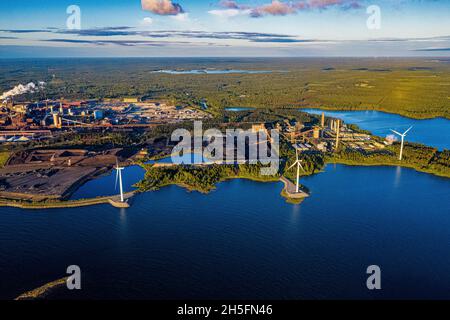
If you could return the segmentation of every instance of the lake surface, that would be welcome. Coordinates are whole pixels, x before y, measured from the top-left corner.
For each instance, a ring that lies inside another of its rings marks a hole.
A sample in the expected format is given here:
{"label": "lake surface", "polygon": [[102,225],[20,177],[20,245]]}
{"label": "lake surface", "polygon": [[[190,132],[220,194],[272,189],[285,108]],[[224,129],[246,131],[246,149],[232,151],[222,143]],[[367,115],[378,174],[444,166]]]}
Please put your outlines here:
{"label": "lake surface", "polygon": [[[172,186],[135,196],[130,209],[116,209],[109,205],[81,208],[29,211],[2,207],[0,215],[0,298],[12,298],[23,292],[64,276],[67,265],[78,264],[82,271],[82,289],[60,297],[105,298],[243,298],[247,299],[272,298],[450,298],[450,213],[448,209],[450,180],[398,167],[352,167],[340,165],[327,165],[325,172],[301,179],[313,194],[300,205],[287,204],[280,194],[282,183],[260,183],[244,180],[232,180],[218,184],[218,189],[207,196]],[[366,289],[366,267],[373,264],[380,265],[382,273],[382,291],[374,292]],[[85,186],[85,194],[99,192],[99,186],[114,184],[114,179],[107,176]],[[129,182],[135,168],[125,168],[124,179]]]}
{"label": "lake surface", "polygon": [[427,119],[421,120],[404,117],[399,115],[376,111],[328,111],[317,109],[300,109],[303,111],[314,114],[321,115],[323,111],[326,116],[335,117],[344,120],[344,122],[358,125],[360,128],[371,131],[373,134],[384,137],[393,133],[389,130],[392,129],[401,132],[406,131],[411,125],[413,127],[406,137],[406,141],[422,143],[426,145],[435,147],[439,149],[450,149],[450,124],[450,120],[442,118]]}
{"label": "lake surface", "polygon": [[[96,179],[91,180],[81,186],[78,190],[74,192],[70,199],[80,199],[93,198],[99,196],[107,196],[120,194],[119,193],[118,183],[116,186],[116,174],[115,170],[114,170]],[[125,169],[122,176],[123,180],[123,188],[124,192],[129,192],[137,189],[132,186],[141,180],[142,180],[145,171],[141,166],[133,165],[135,166],[130,166]]]}
{"label": "lake surface", "polygon": [[250,111],[256,109],[252,107],[227,107],[226,106],[225,111],[235,112],[246,111]]}
{"label": "lake surface", "polygon": [[161,159],[155,160],[151,160],[145,163],[152,164],[156,163],[169,164],[175,163],[178,164],[196,164],[205,163],[209,161],[210,160],[202,155],[204,154],[198,153],[187,153],[182,155],[174,154],[172,158],[172,156],[168,156]]}
{"label": "lake surface", "polygon": [[261,70],[247,70],[229,69],[225,70],[207,69],[195,69],[191,70],[161,70],[153,71],[153,73],[161,73],[177,75],[184,74],[269,74],[275,72],[286,72],[284,71]]}

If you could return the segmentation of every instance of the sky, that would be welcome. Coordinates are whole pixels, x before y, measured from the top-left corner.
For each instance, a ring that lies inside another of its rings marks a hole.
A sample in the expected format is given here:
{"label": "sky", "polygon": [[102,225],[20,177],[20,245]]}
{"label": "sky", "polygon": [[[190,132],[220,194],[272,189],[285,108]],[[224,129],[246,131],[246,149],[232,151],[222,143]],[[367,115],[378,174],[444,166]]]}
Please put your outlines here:
{"label": "sky", "polygon": [[368,56],[372,57],[391,56],[450,56],[450,0],[255,0],[251,1],[227,0],[72,0],[29,0],[25,1],[1,0],[0,9],[3,14],[0,23],[0,57],[6,58],[23,57],[113,57],[252,56]]}

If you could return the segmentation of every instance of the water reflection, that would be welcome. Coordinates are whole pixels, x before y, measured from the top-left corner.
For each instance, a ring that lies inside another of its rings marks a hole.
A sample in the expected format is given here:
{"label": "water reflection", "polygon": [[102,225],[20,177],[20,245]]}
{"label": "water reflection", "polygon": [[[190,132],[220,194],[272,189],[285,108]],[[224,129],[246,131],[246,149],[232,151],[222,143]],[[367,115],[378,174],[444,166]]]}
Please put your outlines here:
{"label": "water reflection", "polygon": [[120,233],[122,242],[123,241],[127,241],[126,240],[128,237],[128,228],[127,213],[127,209],[123,208],[120,208],[119,211],[119,221],[118,219]]}
{"label": "water reflection", "polygon": [[401,166],[397,166],[395,171],[395,175],[394,186],[396,189],[399,187],[401,178],[401,174],[402,168]]}
{"label": "water reflection", "polygon": [[291,225],[293,226],[297,226],[300,218],[301,210],[301,204],[294,204],[293,206],[292,204],[291,217]]}
{"label": "water reflection", "polygon": [[[106,196],[115,195],[119,193],[116,187],[116,176],[115,172],[111,171],[109,173],[87,182],[78,189],[71,197],[71,199],[75,199],[94,198],[100,196]],[[133,165],[125,168],[122,174],[123,178],[123,182],[124,192],[129,192],[137,189],[132,186],[140,181],[144,176],[145,171],[141,166]]]}
{"label": "water reflection", "polygon": [[124,208],[120,208],[119,215],[121,224],[123,225],[126,224],[127,217],[126,213],[126,209]]}

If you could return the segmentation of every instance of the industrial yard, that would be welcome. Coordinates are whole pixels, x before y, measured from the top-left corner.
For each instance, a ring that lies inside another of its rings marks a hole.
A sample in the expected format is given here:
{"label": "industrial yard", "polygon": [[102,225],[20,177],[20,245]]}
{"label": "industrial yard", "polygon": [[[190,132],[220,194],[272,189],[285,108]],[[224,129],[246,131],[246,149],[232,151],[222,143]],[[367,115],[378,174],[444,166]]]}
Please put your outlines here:
{"label": "industrial yard", "polygon": [[[125,137],[136,132],[140,134],[160,125],[175,124],[179,122],[206,119],[212,116],[200,109],[178,106],[162,101],[143,101],[139,98],[131,98],[96,100],[70,101],[64,99],[17,103],[12,98],[4,100],[0,106],[0,145],[3,151],[0,169],[0,198],[36,201],[59,200],[67,199],[83,183],[110,170],[117,160],[125,164],[130,164],[132,156],[144,158],[149,154],[146,149],[139,151],[134,148],[126,151],[114,147],[114,143],[109,147],[102,147],[109,142],[102,139],[107,136],[114,137],[115,133]],[[94,146],[89,149],[72,148],[66,149],[64,141],[80,135],[84,136],[78,141],[81,147],[85,144]],[[164,144],[155,142],[153,152],[164,150]],[[51,148],[58,145],[57,149]]]}
{"label": "industrial yard", "polygon": [[331,152],[335,151],[340,147],[346,148],[359,151],[373,151],[380,150],[393,143],[390,139],[381,140],[368,133],[364,133],[351,128],[340,119],[326,118],[323,112],[320,118],[320,123],[312,125],[306,125],[303,123],[295,121],[294,122],[286,121],[275,124],[275,128],[292,144],[294,148],[301,152],[315,151],[324,152]]}
{"label": "industrial yard", "polygon": [[108,170],[116,163],[116,159],[126,159],[121,156],[121,149],[115,149],[104,152],[90,152],[86,150],[38,150],[18,152],[14,153],[9,159],[4,167],[0,171],[0,197],[3,198],[38,201],[67,199],[81,184],[104,173]]}
{"label": "industrial yard", "polygon": [[88,128],[95,129],[109,128],[119,130],[123,129],[146,128],[161,124],[179,123],[183,121],[208,119],[212,116],[200,108],[195,108],[180,106],[161,101],[149,101],[141,102],[139,98],[125,98],[121,99],[89,100],[78,101],[52,100],[16,104],[12,99],[5,100],[0,106],[0,144],[9,143],[22,143],[36,140],[40,141],[51,138],[65,132],[80,130]]}

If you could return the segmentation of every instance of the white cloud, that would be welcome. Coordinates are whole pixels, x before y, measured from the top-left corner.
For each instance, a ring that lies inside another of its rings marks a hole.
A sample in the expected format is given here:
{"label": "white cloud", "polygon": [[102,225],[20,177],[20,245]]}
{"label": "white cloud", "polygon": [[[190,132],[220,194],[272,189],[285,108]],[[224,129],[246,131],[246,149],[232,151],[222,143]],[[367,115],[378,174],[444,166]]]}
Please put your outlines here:
{"label": "white cloud", "polygon": [[153,23],[153,19],[149,17],[146,17],[142,19],[141,24],[141,25],[146,26],[148,26],[152,24]]}
{"label": "white cloud", "polygon": [[176,15],[171,17],[173,19],[178,21],[183,22],[189,21],[189,14],[187,13],[180,13]]}
{"label": "white cloud", "polygon": [[219,10],[212,10],[208,11],[209,14],[224,18],[228,18],[237,16],[242,15],[249,15],[251,11],[248,9],[244,10],[238,9],[221,9]]}

